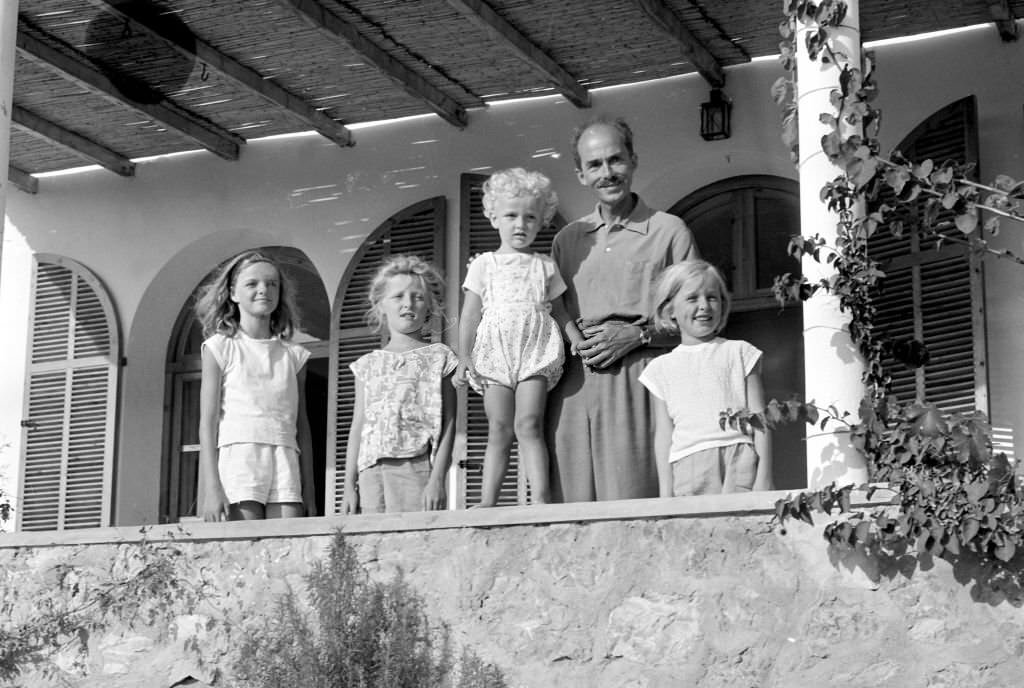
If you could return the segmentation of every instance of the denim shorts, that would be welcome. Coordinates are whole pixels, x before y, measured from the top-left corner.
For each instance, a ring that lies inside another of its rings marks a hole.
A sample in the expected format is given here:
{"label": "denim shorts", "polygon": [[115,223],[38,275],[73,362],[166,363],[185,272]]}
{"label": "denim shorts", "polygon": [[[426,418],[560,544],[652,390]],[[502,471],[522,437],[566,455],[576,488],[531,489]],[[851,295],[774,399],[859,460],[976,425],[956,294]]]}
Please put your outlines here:
{"label": "denim shorts", "polygon": [[265,505],[281,503],[302,503],[300,470],[297,450],[282,446],[256,443],[235,443],[219,447],[218,469],[223,488],[230,503],[235,504],[245,501],[254,501]]}

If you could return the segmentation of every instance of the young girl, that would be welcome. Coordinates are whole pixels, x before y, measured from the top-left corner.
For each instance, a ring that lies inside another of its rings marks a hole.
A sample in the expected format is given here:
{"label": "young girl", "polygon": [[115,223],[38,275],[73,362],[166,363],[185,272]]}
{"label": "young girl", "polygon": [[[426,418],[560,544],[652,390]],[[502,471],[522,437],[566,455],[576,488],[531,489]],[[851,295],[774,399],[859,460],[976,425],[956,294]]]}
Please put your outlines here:
{"label": "young girl", "polygon": [[769,436],[760,430],[751,437],[737,429],[719,426],[719,412],[728,409],[763,409],[760,350],[745,341],[724,339],[717,335],[725,325],[730,311],[730,296],[721,275],[713,265],[701,260],[689,260],[670,266],[660,276],[655,292],[655,327],[680,334],[681,344],[670,352],[654,359],[638,377],[655,399],[655,448],[661,497],[771,489],[771,458]]}
{"label": "young girl", "polygon": [[530,249],[540,229],[554,217],[558,199],[547,176],[517,168],[495,172],[484,184],[483,210],[500,237],[500,246],[496,251],[483,253],[470,263],[464,285],[465,297],[460,324],[460,363],[454,380],[457,385],[469,384],[483,394],[489,432],[485,454],[481,506],[494,506],[506,471],[514,432],[534,503],[550,502],[547,447],[542,433],[547,394],[561,376],[565,348],[560,331],[564,330],[574,348],[583,339],[562,305],[561,294],[567,289],[553,260]]}
{"label": "young girl", "polygon": [[297,324],[292,289],[275,260],[261,251],[246,251],[227,261],[201,292],[195,308],[204,332],[200,405],[200,463],[204,484],[200,513],[206,521],[253,519],[315,515],[311,442],[304,401],[305,364],[310,354],[306,349],[289,341]]}
{"label": "young girl", "polygon": [[429,342],[429,324],[441,320],[443,281],[435,267],[416,256],[396,256],[382,264],[370,286],[368,321],[377,332],[386,327],[390,337],[385,347],[363,356],[350,365],[355,377],[355,401],[347,445],[344,501],[346,513],[375,513],[443,509],[445,505],[445,483],[454,438],[455,394],[449,380],[458,363],[453,351],[444,344]]}

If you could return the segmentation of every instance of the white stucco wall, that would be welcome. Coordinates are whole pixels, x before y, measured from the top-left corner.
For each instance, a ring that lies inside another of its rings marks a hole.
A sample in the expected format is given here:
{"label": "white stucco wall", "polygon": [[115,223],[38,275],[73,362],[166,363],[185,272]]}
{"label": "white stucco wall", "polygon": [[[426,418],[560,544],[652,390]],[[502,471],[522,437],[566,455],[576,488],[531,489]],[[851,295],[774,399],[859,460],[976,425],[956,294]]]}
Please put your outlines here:
{"label": "white stucco wall", "polygon": [[[316,135],[251,142],[233,164],[203,152],[140,163],[135,178],[124,179],[103,170],[43,179],[37,196],[11,192],[6,211],[27,244],[23,255],[4,246],[0,314],[26,313],[25,295],[8,286],[8,275],[24,275],[29,251],[63,254],[90,268],[112,293],[125,343],[119,445],[117,523],[152,522],[157,516],[166,348],[174,320],[192,287],[220,260],[245,247],[263,244],[293,245],[313,260],[332,298],[349,259],[364,237],[392,214],[417,201],[440,194],[449,198],[449,261],[457,257],[459,174],[521,164],[550,175],[562,200],[561,213],[570,218],[589,211],[591,200],[573,175],[568,140],[571,128],[597,111],[625,115],[635,129],[640,162],[634,188],[654,207],[667,207],[706,184],[735,175],[757,173],[797,177],[779,137],[778,113],[768,94],[781,69],[770,60],[729,70],[727,92],[734,102],[733,138],[707,143],[698,136],[698,108],[709,92],[701,78],[689,76],[595,91],[593,111],[579,111],[558,96],[498,105],[470,113],[470,125],[461,132],[431,116],[355,130],[357,147],[344,150]],[[1024,51],[1020,45],[1003,45],[991,29],[915,44],[878,48],[885,141],[897,141],[937,108],[972,92],[979,96],[983,174],[1024,175],[1020,102],[1024,101],[1024,86],[1007,75],[1024,72]],[[993,406],[998,423],[1024,428],[1024,410],[1013,398],[1024,374],[1024,344],[1010,334],[1021,311],[1023,269],[998,265],[988,269],[989,323]],[[24,353],[24,317],[6,318],[0,393],[0,435],[10,435],[21,413]],[[1008,228],[1000,240],[1019,252],[1021,234]]]}

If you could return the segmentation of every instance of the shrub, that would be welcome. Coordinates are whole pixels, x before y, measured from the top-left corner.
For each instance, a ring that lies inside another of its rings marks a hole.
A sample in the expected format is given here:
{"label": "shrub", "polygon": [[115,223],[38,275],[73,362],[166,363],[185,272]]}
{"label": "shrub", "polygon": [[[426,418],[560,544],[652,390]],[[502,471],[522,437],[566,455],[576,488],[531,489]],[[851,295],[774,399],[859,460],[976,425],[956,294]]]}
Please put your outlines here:
{"label": "shrub", "polygon": [[306,578],[305,604],[292,592],[278,598],[271,618],[263,629],[246,637],[241,646],[233,673],[242,684],[254,688],[305,687],[312,688],[506,688],[500,669],[481,660],[471,649],[464,648],[458,663],[453,662],[452,644],[447,624],[432,625],[424,610],[424,602],[399,573],[389,582],[373,582],[340,532],[333,537],[327,560],[316,562]]}

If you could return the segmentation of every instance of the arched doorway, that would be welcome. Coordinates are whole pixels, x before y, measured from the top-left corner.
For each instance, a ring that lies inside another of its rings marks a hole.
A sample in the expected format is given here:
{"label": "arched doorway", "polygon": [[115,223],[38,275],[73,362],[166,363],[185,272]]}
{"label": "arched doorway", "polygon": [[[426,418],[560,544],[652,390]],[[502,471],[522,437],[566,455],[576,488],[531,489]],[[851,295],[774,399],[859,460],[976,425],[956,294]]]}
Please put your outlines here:
{"label": "arched doorway", "polygon": [[[676,203],[668,212],[683,218],[694,233],[702,256],[721,270],[734,296],[733,308],[723,337],[749,341],[764,352],[762,364],[766,398],[783,401],[804,392],[803,317],[799,305],[781,309],[770,292],[775,276],[787,272],[798,274],[801,266],[787,254],[788,237],[800,234],[799,187],[795,181],[769,175],[746,175],[727,179],[705,186]],[[805,428],[794,423],[773,432],[774,482],[778,489],[801,488],[806,485]]]}

